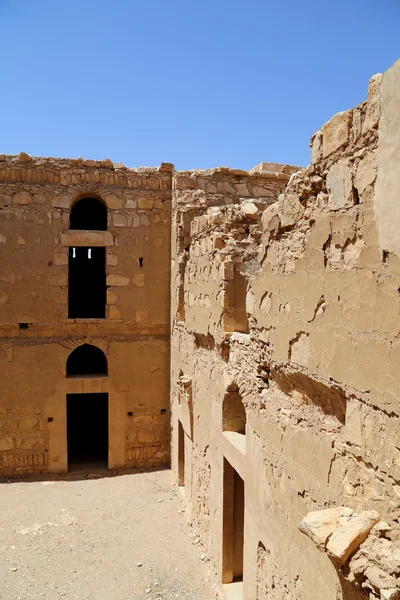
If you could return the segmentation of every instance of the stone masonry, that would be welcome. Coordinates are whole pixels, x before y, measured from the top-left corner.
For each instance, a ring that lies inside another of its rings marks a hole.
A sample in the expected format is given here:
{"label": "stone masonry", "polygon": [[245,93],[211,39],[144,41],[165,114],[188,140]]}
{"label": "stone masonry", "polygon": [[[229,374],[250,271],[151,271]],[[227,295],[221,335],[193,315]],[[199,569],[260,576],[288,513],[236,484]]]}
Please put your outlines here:
{"label": "stone masonry", "polygon": [[[337,114],[311,138],[311,162],[307,168],[265,162],[249,171],[222,168],[178,172],[167,162],[156,168],[131,169],[108,160],[101,161],[0,156],[0,361],[0,475],[68,471],[67,395],[108,393],[108,468],[171,466],[187,499],[190,520],[219,579],[218,598],[253,600],[400,600],[400,239],[398,228],[400,216],[400,60],[389,71],[370,80],[367,100],[353,109]],[[107,297],[105,319],[68,318],[70,248],[105,247]],[[73,350],[87,343],[102,350],[108,362],[108,374],[67,377],[66,363]],[[77,230],[70,228],[71,208],[85,198],[97,199],[107,206],[107,230]]]}

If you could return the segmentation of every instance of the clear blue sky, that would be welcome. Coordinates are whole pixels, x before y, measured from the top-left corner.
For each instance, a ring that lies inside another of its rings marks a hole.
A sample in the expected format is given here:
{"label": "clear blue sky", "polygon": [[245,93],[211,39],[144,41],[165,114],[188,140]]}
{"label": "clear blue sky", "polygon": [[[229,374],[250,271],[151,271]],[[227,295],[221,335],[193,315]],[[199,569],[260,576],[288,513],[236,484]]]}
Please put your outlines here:
{"label": "clear blue sky", "polygon": [[179,169],[224,166],[249,169],[263,160],[303,165],[309,162],[309,140],[313,132],[337,112],[351,107],[366,99],[368,80],[374,73],[386,70],[400,55],[400,4],[398,0],[201,0],[0,0],[1,109],[0,152],[15,154],[24,151],[32,155],[94,158],[108,158],[133,166],[174,162]]}

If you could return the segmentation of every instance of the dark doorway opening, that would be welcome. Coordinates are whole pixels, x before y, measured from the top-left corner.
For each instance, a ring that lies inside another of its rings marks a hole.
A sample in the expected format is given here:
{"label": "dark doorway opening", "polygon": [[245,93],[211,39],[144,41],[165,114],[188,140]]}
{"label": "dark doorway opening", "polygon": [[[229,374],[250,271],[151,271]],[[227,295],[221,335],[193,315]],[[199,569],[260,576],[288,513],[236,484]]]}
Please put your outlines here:
{"label": "dark doorway opening", "polygon": [[181,422],[178,420],[178,482],[179,486],[185,486],[185,433]]}
{"label": "dark doorway opening", "polygon": [[245,498],[244,481],[228,461],[224,457],[223,462],[223,583],[230,583],[243,581],[244,526],[244,518]]}
{"label": "dark doorway opening", "polygon": [[107,376],[108,370],[107,359],[103,351],[95,346],[87,344],[77,347],[69,356],[67,360],[66,371],[67,377],[98,376],[100,375]]}
{"label": "dark doorway opening", "polygon": [[70,229],[79,230],[107,230],[107,207],[103,202],[95,198],[83,198],[74,204],[71,211],[70,220]]}
{"label": "dark doorway opening", "polygon": [[70,247],[69,251],[68,316],[70,318],[105,318],[106,304],[106,251],[104,247],[96,247],[92,248],[84,247]]}
{"label": "dark doorway opening", "polygon": [[83,394],[67,394],[67,434],[68,462],[69,466],[87,463],[94,463],[98,466],[108,467],[108,393],[85,393]]}

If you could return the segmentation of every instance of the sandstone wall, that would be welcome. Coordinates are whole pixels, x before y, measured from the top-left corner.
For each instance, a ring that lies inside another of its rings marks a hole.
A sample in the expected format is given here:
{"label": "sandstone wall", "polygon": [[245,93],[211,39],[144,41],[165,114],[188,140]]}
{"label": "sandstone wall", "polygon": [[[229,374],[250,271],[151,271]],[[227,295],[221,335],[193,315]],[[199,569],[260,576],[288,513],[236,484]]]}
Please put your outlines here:
{"label": "sandstone wall", "polygon": [[[22,153],[18,156],[0,156],[0,355],[1,365],[0,408],[0,473],[41,471],[48,469],[64,472],[67,468],[66,393],[109,392],[109,467],[162,465],[169,462],[169,317],[171,177],[172,165],[165,164],[158,168],[130,169],[110,161],[94,161],[32,158]],[[68,256],[69,246],[106,246],[107,305],[105,319],[68,319]],[[84,343],[92,344],[104,350],[108,360],[109,376],[105,378],[66,379],[66,361],[73,349]],[[70,231],[69,226],[71,208],[77,200],[87,196],[99,198],[107,205],[108,231]]]}
{"label": "sandstone wall", "polygon": [[[172,299],[172,466],[179,471],[179,421],[184,429],[185,492],[190,501],[192,518],[222,584],[227,582],[224,530],[224,459],[232,465],[245,484],[245,504],[243,598],[308,600],[398,597],[382,588],[395,587],[399,577],[400,457],[399,430],[400,407],[399,330],[399,263],[395,228],[389,214],[396,204],[397,166],[392,160],[399,148],[398,121],[400,62],[383,76],[372,77],[367,101],[352,110],[337,114],[312,139],[312,164],[285,179],[288,167],[275,174],[257,174],[271,189],[269,194],[254,194],[253,175],[224,172],[225,185],[208,188],[204,173],[174,177],[173,216],[178,236],[173,240]],[[380,555],[365,551],[364,565],[337,567],[297,529],[307,512],[333,506],[346,506],[358,511],[375,509],[389,525]],[[232,392],[241,396],[246,412],[246,434],[223,430],[223,406]],[[237,177],[247,182],[248,194],[237,193]],[[383,573],[381,579],[370,574],[371,568]],[[211,173],[209,177],[222,177],[222,173]]]}

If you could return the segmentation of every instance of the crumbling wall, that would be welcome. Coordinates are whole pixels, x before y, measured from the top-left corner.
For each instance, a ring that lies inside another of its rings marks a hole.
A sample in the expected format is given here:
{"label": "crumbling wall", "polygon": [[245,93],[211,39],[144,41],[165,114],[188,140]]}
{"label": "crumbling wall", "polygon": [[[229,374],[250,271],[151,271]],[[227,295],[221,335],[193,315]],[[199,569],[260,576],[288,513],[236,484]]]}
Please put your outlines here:
{"label": "crumbling wall", "polygon": [[[172,165],[164,164],[157,168],[130,169],[118,163],[77,159],[34,158],[22,153],[17,156],[0,155],[0,358],[1,362],[0,409],[0,474],[67,470],[66,393],[105,392],[109,393],[109,466],[155,466],[169,463],[169,299]],[[68,250],[75,246],[106,247],[106,269],[107,301],[105,319],[77,319],[68,317]],[[84,343],[90,343],[101,348],[107,356],[109,371],[107,378],[66,379],[66,360],[74,348]],[[70,230],[70,212],[73,205],[83,197],[98,198],[107,205],[108,231]]]}
{"label": "crumbling wall", "polygon": [[[310,599],[392,598],[351,578],[346,566],[338,567],[301,535],[297,526],[308,511],[343,505],[355,511],[374,510],[389,524],[388,542],[399,539],[400,497],[400,447],[398,439],[400,410],[398,345],[399,315],[399,259],[394,241],[390,246],[385,232],[395,240],[392,223],[387,232],[381,206],[397,202],[391,178],[397,166],[391,161],[400,146],[398,133],[398,94],[400,62],[387,73],[371,78],[367,101],[352,110],[337,114],[312,137],[312,163],[304,170],[286,169],[292,176],[287,184],[280,169],[284,191],[275,187],[275,198],[242,198],[224,187],[224,199],[209,197],[206,186],[189,189],[174,181],[173,219],[180,228],[173,244],[172,314],[172,356],[173,466],[176,453],[176,383],[179,372],[192,380],[194,424],[191,462],[193,472],[209,471],[208,485],[199,486],[196,478],[186,484],[195,523],[222,582],[223,462],[224,456],[245,481],[244,597]],[[222,431],[222,401],[231,385],[236,385],[246,409],[246,436]],[[232,280],[232,266],[245,278],[248,331],[227,326],[232,309],[227,282]],[[178,289],[183,288],[184,303],[184,312],[177,312]],[[208,504],[205,515],[198,507]],[[268,573],[259,569],[268,562]]]}

